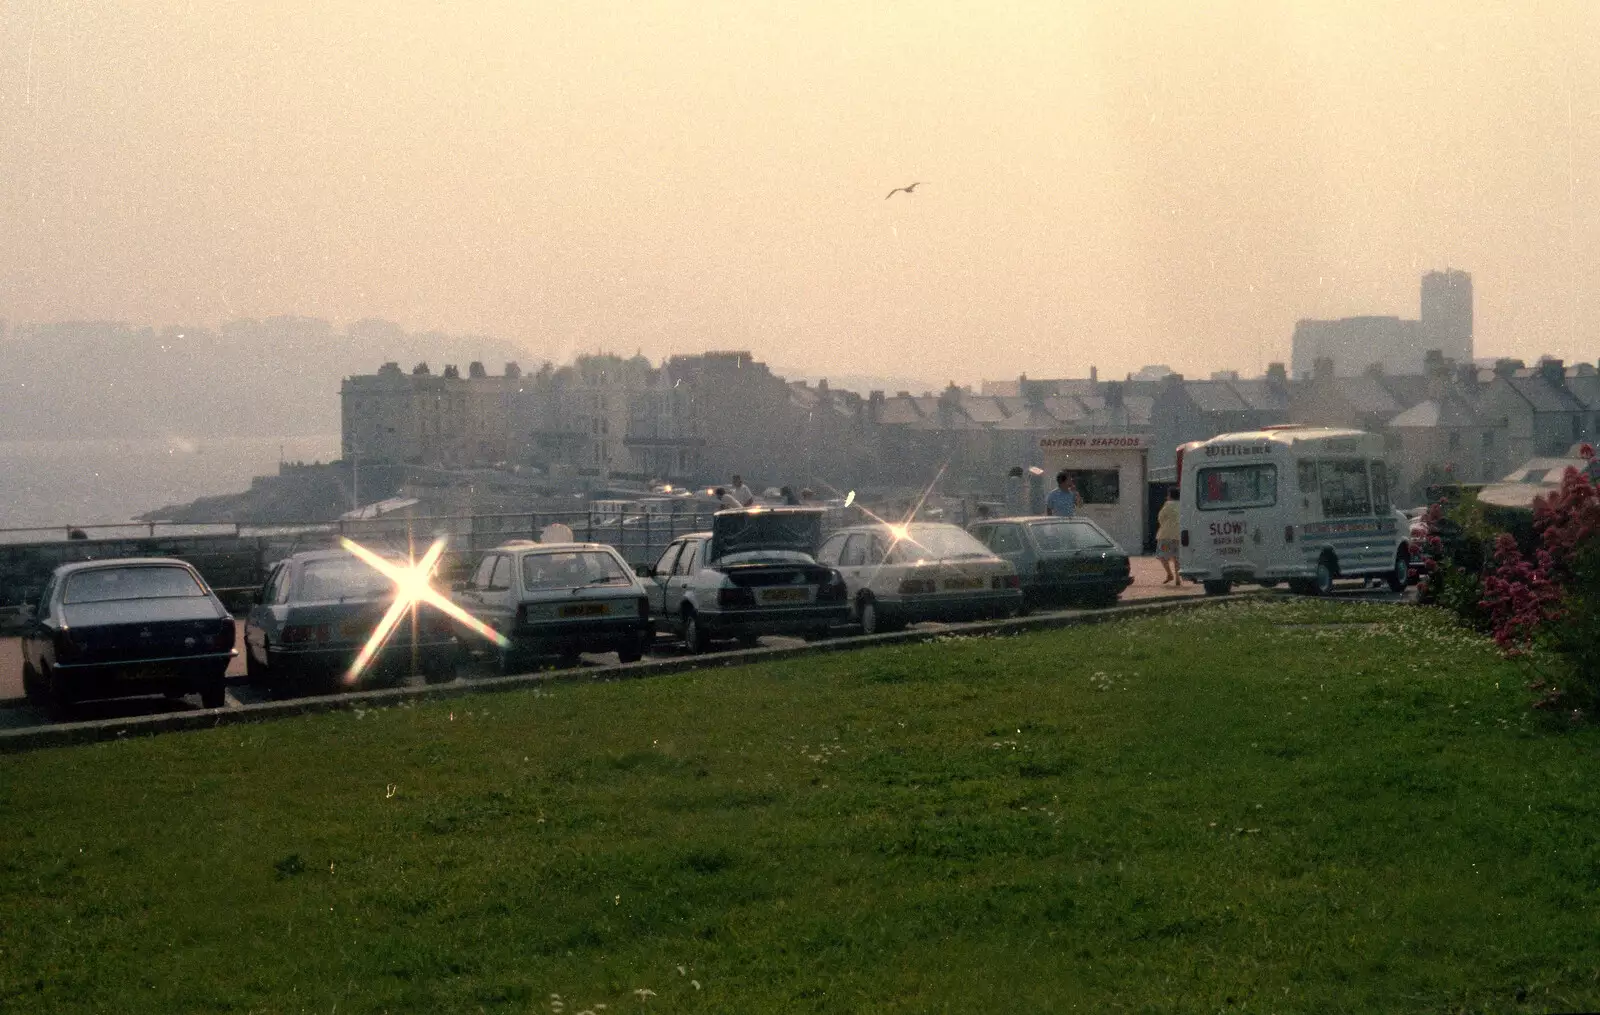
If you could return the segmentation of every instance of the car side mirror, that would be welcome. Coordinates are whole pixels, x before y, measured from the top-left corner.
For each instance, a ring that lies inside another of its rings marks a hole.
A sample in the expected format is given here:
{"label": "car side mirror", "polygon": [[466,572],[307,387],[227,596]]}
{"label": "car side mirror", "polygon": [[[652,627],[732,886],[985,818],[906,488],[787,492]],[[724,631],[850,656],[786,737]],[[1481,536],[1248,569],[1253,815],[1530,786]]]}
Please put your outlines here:
{"label": "car side mirror", "polygon": [[653,578],[655,575],[653,565],[649,564],[640,564],[635,566],[634,571],[635,575],[641,578]]}
{"label": "car side mirror", "polygon": [[464,591],[472,587],[471,582],[464,580],[455,580],[450,583],[450,590],[453,592],[459,592]]}

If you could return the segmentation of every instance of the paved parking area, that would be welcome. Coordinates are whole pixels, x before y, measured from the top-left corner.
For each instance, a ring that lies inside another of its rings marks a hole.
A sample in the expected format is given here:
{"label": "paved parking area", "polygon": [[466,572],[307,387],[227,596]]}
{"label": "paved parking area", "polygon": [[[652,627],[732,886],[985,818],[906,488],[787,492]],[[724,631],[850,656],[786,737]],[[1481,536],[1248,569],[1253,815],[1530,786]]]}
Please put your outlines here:
{"label": "paved parking area", "polygon": [[[0,638],[0,729],[19,729],[45,724],[49,721],[42,711],[23,702],[20,640],[14,637]],[[197,695],[177,700],[155,696],[82,703],[73,709],[74,720],[112,719],[186,711],[200,708]],[[1189,583],[1176,587],[1162,581],[1163,570],[1154,557],[1139,557],[1132,560],[1133,584],[1121,596],[1123,602],[1143,602],[1204,596],[1202,587]],[[267,700],[262,690],[244,683],[244,662],[241,654],[230,667],[229,705],[251,704]],[[497,675],[486,659],[479,658],[462,666],[460,679],[467,682]],[[681,645],[663,640],[648,653],[651,658],[671,658],[687,654]],[[586,668],[619,664],[615,653],[584,655],[577,666]],[[1400,599],[1388,593],[1364,593],[1358,583],[1346,582],[1340,592],[1382,599]],[[781,637],[762,637],[760,645],[775,648],[802,644],[800,639]],[[407,682],[420,687],[424,680],[416,675]],[[914,627],[935,629],[948,625],[925,624]]]}

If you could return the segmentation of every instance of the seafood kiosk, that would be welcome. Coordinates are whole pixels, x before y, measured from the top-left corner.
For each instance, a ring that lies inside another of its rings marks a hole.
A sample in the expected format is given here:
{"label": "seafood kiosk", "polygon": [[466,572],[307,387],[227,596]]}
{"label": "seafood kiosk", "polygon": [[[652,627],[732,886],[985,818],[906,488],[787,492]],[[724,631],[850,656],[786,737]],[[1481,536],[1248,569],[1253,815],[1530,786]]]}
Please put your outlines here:
{"label": "seafood kiosk", "polygon": [[1039,438],[1040,461],[1044,469],[1043,484],[1047,491],[1055,489],[1056,475],[1064,470],[1072,477],[1079,495],[1078,515],[1094,520],[1131,555],[1142,554],[1145,541],[1149,436],[1142,434],[1099,434],[1095,435],[1052,435]]}

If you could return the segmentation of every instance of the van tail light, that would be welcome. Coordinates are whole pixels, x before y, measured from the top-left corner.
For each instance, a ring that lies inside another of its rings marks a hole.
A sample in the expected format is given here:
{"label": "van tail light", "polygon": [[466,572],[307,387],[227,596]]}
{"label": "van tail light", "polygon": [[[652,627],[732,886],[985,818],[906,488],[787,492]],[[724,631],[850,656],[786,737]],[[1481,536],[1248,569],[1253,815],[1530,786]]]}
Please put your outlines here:
{"label": "van tail light", "polygon": [[1020,576],[1014,574],[997,577],[992,578],[991,589],[998,590],[1020,588]]}
{"label": "van tail light", "polygon": [[837,572],[833,572],[829,577],[828,581],[818,587],[816,598],[818,602],[845,602],[848,598],[848,591],[843,577]]}
{"label": "van tail light", "polygon": [[1190,545],[1190,539],[1189,532],[1186,528],[1180,531],[1180,545],[1186,547]]}
{"label": "van tail light", "polygon": [[639,619],[648,619],[649,613],[649,601],[647,597],[640,597],[636,600],[637,612]]}
{"label": "van tail light", "polygon": [[234,649],[236,638],[236,631],[234,619],[230,616],[222,619],[213,637],[213,648],[218,651],[228,651]]}
{"label": "van tail light", "polygon": [[1290,525],[1286,525],[1284,529],[1284,539],[1285,543],[1292,543],[1294,540],[1294,528],[1292,524]]}
{"label": "van tail light", "polygon": [[527,608],[527,604],[519,604],[516,611],[514,620],[515,626],[520,628],[526,624],[528,615]]}

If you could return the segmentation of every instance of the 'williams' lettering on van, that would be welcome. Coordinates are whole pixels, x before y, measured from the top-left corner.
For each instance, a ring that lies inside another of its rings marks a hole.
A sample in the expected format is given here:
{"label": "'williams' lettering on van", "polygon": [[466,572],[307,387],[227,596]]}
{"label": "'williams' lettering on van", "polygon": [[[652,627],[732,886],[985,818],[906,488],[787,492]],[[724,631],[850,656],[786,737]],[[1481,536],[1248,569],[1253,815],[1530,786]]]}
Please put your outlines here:
{"label": "'williams' lettering on van", "polygon": [[1209,445],[1205,447],[1205,454],[1207,458],[1221,457],[1271,455],[1272,446],[1269,441],[1260,443],[1249,444]]}

